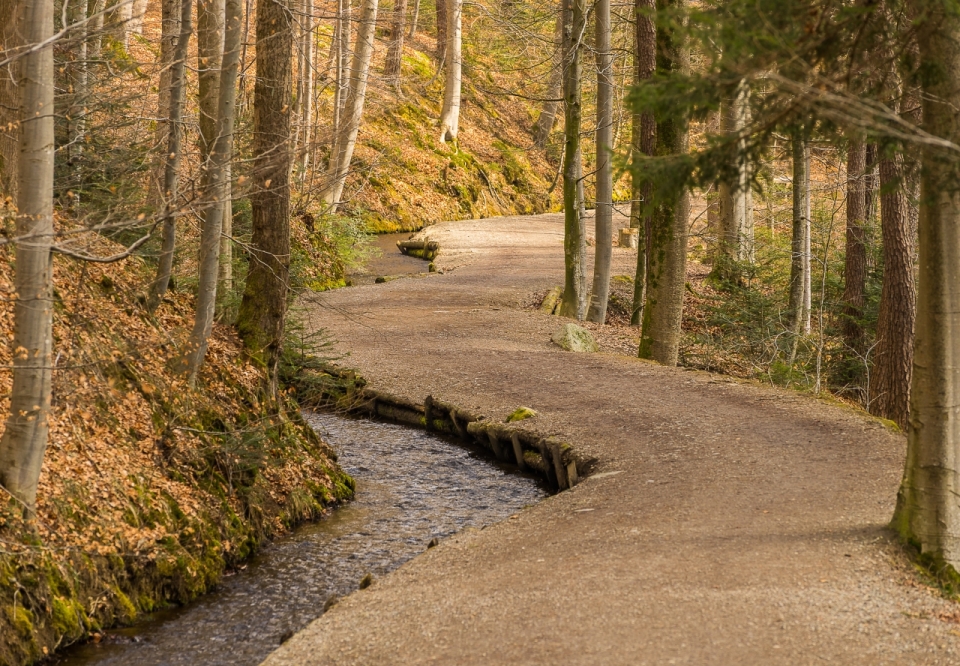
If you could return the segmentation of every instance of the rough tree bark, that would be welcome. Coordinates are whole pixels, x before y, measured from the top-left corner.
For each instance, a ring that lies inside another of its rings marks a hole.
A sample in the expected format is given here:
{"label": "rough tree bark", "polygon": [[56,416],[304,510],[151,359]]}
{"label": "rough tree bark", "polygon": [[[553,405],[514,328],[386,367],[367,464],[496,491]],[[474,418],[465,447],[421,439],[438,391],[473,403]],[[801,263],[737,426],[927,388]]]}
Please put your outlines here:
{"label": "rough tree bark", "polygon": [[[54,146],[54,62],[52,44],[23,56],[20,66],[21,105],[20,158],[18,165],[18,204],[16,257],[13,353],[13,382],[6,426],[0,442],[0,484],[24,505],[27,515],[34,512],[37,487],[49,432],[53,364],[52,351],[53,281],[52,267]],[[38,44],[54,35],[54,0],[35,0],[22,5],[22,36],[24,44]]]}
{"label": "rough tree bark", "polygon": [[866,262],[865,228],[866,224],[866,146],[862,140],[852,138],[848,147],[846,215],[846,251],[845,262],[842,324],[841,328],[845,344],[854,355],[862,357],[866,350],[865,332],[862,323],[864,312],[867,267]]}
{"label": "rough tree bark", "polygon": [[[172,76],[177,44],[180,32],[181,0],[161,0],[161,29],[159,61],[160,70],[158,95],[156,145],[160,147],[166,147],[169,140],[170,97]],[[157,151],[158,155],[155,166],[152,191],[152,200],[155,206],[161,207],[164,195],[164,174],[167,161],[165,152],[162,148]],[[98,39],[95,34],[93,41]],[[105,0],[98,0],[101,4]],[[100,57],[94,53],[94,57]]]}
{"label": "rough tree bark", "polygon": [[[0,68],[0,199],[9,195],[15,204],[17,197],[19,142],[20,87],[18,83],[20,61],[16,60],[7,66]],[[16,0],[0,0],[0,51],[9,51],[20,45],[20,11],[21,3]]]}
{"label": "rough tree bark", "polygon": [[387,84],[393,87],[398,93],[400,92],[401,66],[405,33],[405,27],[407,7],[407,0],[395,0],[391,28],[391,39],[384,67],[384,74]]}
{"label": "rough tree bark", "polygon": [[557,17],[555,29],[555,49],[553,66],[551,71],[545,100],[540,113],[532,128],[533,144],[539,148],[544,147],[555,124],[563,93],[562,71],[563,67],[563,11],[561,7]]}
{"label": "rough tree bark", "polygon": [[610,0],[598,0],[595,6],[595,39],[597,68],[596,192],[595,211],[595,255],[593,281],[586,319],[601,324],[605,322],[609,293],[613,235],[613,172],[612,168],[613,92],[613,61],[611,49],[611,31]]}
{"label": "rough tree bark", "polygon": [[[671,197],[653,201],[653,211],[647,273],[647,290],[638,356],[672,366],[677,364],[681,331],[687,248],[687,232],[690,208],[689,192],[684,189]],[[688,74],[690,65],[689,51],[681,31],[669,26],[658,26],[656,35],[657,47],[657,70],[665,75],[671,73]],[[688,151],[688,129],[686,119],[678,114],[658,118],[656,130],[657,156],[684,154]],[[657,10],[684,9],[688,0],[657,0]]]}
{"label": "rough tree bark", "polygon": [[[649,204],[650,185],[643,183],[638,167],[634,166],[631,172],[631,195],[630,226],[638,230],[638,250],[631,318],[631,325],[640,326],[646,294],[646,275],[650,243],[651,221],[650,210],[644,208]],[[655,0],[635,0],[636,13],[634,75],[637,85],[653,76],[656,68],[656,33],[654,15],[656,8]],[[656,151],[656,123],[652,113],[634,111],[631,118],[632,126],[631,153],[635,164],[643,156],[653,156]]]}
{"label": "rough tree bark", "polygon": [[192,0],[181,0],[180,32],[171,63],[169,103],[169,114],[167,118],[167,148],[164,160],[164,172],[162,196],[162,229],[161,248],[157,276],[151,285],[146,304],[148,311],[152,312],[156,310],[168,288],[172,270],[176,240],[176,221],[179,202],[179,169],[181,160],[183,131],[181,124],[185,83],[185,66],[188,53],[189,38],[192,31]]}
{"label": "rough tree bark", "polygon": [[331,163],[326,185],[320,197],[327,206],[327,212],[334,213],[338,207],[350,166],[362,117],[370,63],[372,59],[378,6],[377,0],[364,0],[361,12],[360,22],[350,74],[350,83],[341,119],[342,125],[339,129],[331,155]]}
{"label": "rough tree bark", "polygon": [[458,132],[461,98],[462,70],[462,16],[463,0],[449,0],[446,15],[447,24],[445,61],[446,65],[444,95],[442,108],[440,116],[440,131],[439,138],[441,143],[448,141],[456,141]]}
{"label": "rough tree bark", "polygon": [[187,347],[186,358],[190,384],[195,384],[198,371],[203,362],[212,328],[216,305],[223,220],[228,211],[230,195],[229,164],[232,159],[237,80],[240,67],[242,20],[242,0],[225,0],[223,57],[220,66],[217,116],[206,176],[205,190],[210,198],[204,211],[199,252],[199,279],[195,322]]}
{"label": "rough tree bark", "polygon": [[909,394],[913,355],[917,289],[914,271],[914,235],[910,218],[910,203],[906,190],[904,156],[896,153],[879,161],[881,224],[884,266],[874,363],[870,378],[868,409],[871,413],[890,419],[906,430],[909,410]]}
{"label": "rough tree bark", "polygon": [[256,77],[254,99],[253,171],[256,187],[251,195],[252,213],[252,231],[249,270],[237,320],[237,329],[250,355],[262,364],[267,374],[266,394],[271,398],[276,398],[278,364],[281,351],[287,304],[290,252],[290,217],[291,113],[293,28],[291,8],[286,0],[258,0],[256,23]]}
{"label": "rough tree bark", "polygon": [[[925,145],[923,152],[919,225],[919,258],[917,315],[906,463],[893,523],[902,538],[916,545],[935,565],[960,569],[960,384],[960,195],[956,158]],[[920,68],[923,72],[923,128],[929,133],[955,143],[960,141],[960,122],[955,110],[960,106],[960,17],[941,2],[923,2],[927,13],[919,27]]]}
{"label": "rough tree bark", "polygon": [[584,219],[581,213],[582,191],[580,138],[581,114],[582,39],[586,28],[585,5],[584,0],[564,0],[563,9],[564,72],[565,144],[563,174],[563,190],[565,225],[564,249],[565,261],[565,285],[560,311],[561,315],[581,320],[584,316],[586,291],[585,267],[586,249]]}

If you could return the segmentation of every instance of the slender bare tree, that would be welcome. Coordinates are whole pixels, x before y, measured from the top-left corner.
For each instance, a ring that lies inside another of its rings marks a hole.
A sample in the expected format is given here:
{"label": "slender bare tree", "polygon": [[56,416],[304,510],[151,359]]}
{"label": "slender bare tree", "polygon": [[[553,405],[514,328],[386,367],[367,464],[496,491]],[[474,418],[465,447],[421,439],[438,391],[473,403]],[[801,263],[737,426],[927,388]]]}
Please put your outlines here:
{"label": "slender bare tree", "polygon": [[350,84],[345,102],[342,120],[331,155],[331,160],[326,185],[320,196],[327,206],[328,212],[335,212],[339,204],[349,170],[362,118],[369,70],[373,53],[378,5],[378,0],[364,0],[362,7],[355,51],[350,72]]}
{"label": "slender bare tree", "polygon": [[[446,70],[443,104],[440,116],[440,131],[439,138],[441,142],[456,141],[458,132],[461,98],[462,74],[462,18],[463,0],[448,0],[446,16],[447,25],[445,62]],[[438,0],[438,4],[445,4],[442,0]]]}
{"label": "slender bare tree", "polygon": [[414,0],[414,4],[409,29],[407,36],[409,39],[413,39],[416,33],[418,26],[418,22],[421,4],[420,0]]}
{"label": "slender bare tree", "polygon": [[586,279],[585,274],[586,244],[584,218],[581,208],[583,199],[580,136],[582,112],[581,87],[583,40],[586,28],[586,10],[584,0],[564,0],[563,8],[564,76],[565,143],[563,173],[563,191],[565,226],[564,248],[565,262],[565,283],[560,312],[561,315],[582,320],[585,313],[586,299]]}
{"label": "slender bare tree", "polygon": [[179,174],[182,155],[182,143],[183,137],[182,118],[185,88],[185,66],[188,53],[189,38],[192,32],[192,0],[181,0],[180,33],[175,47],[171,64],[169,103],[169,113],[166,119],[167,150],[164,159],[164,172],[162,196],[162,240],[157,275],[150,288],[146,304],[149,311],[154,312],[159,305],[168,288],[171,276],[176,242],[176,222],[179,205]]}
{"label": "slender bare tree", "polygon": [[865,330],[862,323],[866,301],[866,283],[867,273],[865,235],[866,217],[866,190],[864,181],[866,169],[866,144],[861,140],[854,138],[849,142],[847,159],[846,238],[846,251],[845,255],[842,334],[846,345],[854,355],[862,357],[866,350]]}
{"label": "slender bare tree", "polygon": [[436,0],[435,4],[436,8],[436,25],[437,35],[435,55],[437,61],[441,63],[444,61],[447,50],[447,28],[448,24],[447,15],[447,0]]}
{"label": "slender bare tree", "polygon": [[216,305],[223,220],[227,214],[230,195],[229,172],[228,166],[232,157],[237,82],[240,66],[242,22],[242,0],[225,0],[224,43],[220,69],[214,141],[210,148],[205,187],[209,198],[204,211],[199,252],[199,278],[195,322],[187,347],[186,357],[190,383],[194,385],[200,367],[204,359],[213,323]]}
{"label": "slender bare tree", "polygon": [[596,186],[595,219],[595,256],[593,282],[586,319],[601,324],[605,322],[609,293],[613,235],[613,171],[612,167],[613,141],[613,104],[614,82],[613,61],[611,49],[611,33],[610,0],[597,0],[595,7],[595,19],[597,75]]}
{"label": "slender bare tree", "polygon": [[806,253],[806,232],[807,228],[806,217],[808,208],[807,197],[807,143],[801,130],[797,130],[792,140],[793,162],[793,213],[791,251],[791,272],[789,289],[788,316],[788,328],[797,336],[803,331],[805,294],[807,281],[805,257]]}
{"label": "slender bare tree", "polygon": [[[49,432],[53,363],[52,353],[53,289],[52,245],[54,236],[53,211],[54,146],[54,68],[53,43],[27,52],[20,63],[21,106],[20,111],[20,157],[18,165],[18,214],[16,228],[18,239],[16,254],[13,354],[13,382],[6,426],[0,442],[0,484],[22,503],[28,515],[34,511],[39,477]],[[22,44],[43,45],[54,33],[54,0],[35,0],[22,5]]]}
{"label": "slender bare tree", "polygon": [[[0,200],[5,196],[10,196],[15,203],[17,196],[19,141],[20,88],[18,79],[20,60],[17,59],[0,69]],[[0,0],[0,52],[11,53],[20,43],[20,15],[19,8],[23,5],[17,0]]]}
{"label": "slender bare tree", "polygon": [[[737,141],[737,161],[733,180],[722,179],[719,186],[721,242],[720,247],[724,257],[723,268],[726,278],[738,281],[742,278],[738,267],[744,262],[751,262],[754,257],[754,240],[753,205],[749,166],[746,156],[746,137],[741,136]],[[745,81],[740,84],[734,97],[722,101],[720,122],[722,131],[730,135],[742,135],[750,123],[749,88]]]}
{"label": "slender bare tree", "polygon": [[399,93],[400,89],[401,66],[405,33],[405,26],[407,7],[407,0],[395,0],[391,27],[390,42],[384,68],[384,75],[388,83]]}
{"label": "slender bare tree", "polygon": [[556,46],[545,99],[542,106],[541,111],[532,129],[532,134],[535,145],[540,148],[544,147],[555,124],[563,93],[562,73],[563,69],[563,12],[561,7],[556,20],[554,41]]}
{"label": "slender bare tree", "polygon": [[[631,316],[631,325],[640,326],[645,299],[646,277],[651,229],[650,211],[643,210],[649,203],[650,186],[644,184],[637,164],[642,156],[653,156],[656,149],[656,123],[652,113],[634,111],[631,116],[632,131],[631,144],[631,154],[634,165],[631,171],[631,193],[630,226],[638,230],[638,251]],[[636,21],[634,39],[634,77],[636,86],[653,76],[656,68],[656,31],[654,17],[656,7],[655,0],[635,0]]]}

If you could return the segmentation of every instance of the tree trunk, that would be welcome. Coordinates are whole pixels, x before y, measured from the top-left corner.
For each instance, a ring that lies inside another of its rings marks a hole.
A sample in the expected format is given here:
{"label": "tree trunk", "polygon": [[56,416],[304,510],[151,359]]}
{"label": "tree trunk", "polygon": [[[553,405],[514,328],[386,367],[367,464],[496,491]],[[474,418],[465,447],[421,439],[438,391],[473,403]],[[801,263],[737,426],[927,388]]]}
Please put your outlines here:
{"label": "tree trunk", "polygon": [[435,56],[438,62],[442,63],[446,55],[447,49],[447,28],[448,24],[446,0],[436,0],[436,24],[437,36]]}
{"label": "tree trunk", "polygon": [[[156,142],[157,146],[167,146],[169,141],[170,121],[170,99],[173,65],[176,55],[176,48],[180,32],[181,0],[161,0],[161,29],[159,63],[160,68],[158,98],[156,117],[158,118]],[[156,161],[152,192],[152,200],[157,208],[162,207],[164,198],[165,169],[167,161],[165,151],[157,150],[161,155]],[[101,4],[105,0],[96,0]]]}
{"label": "tree trunk", "polygon": [[788,311],[788,328],[797,337],[803,329],[805,290],[806,279],[805,270],[805,257],[806,217],[807,204],[806,199],[807,191],[806,187],[807,177],[806,142],[799,129],[792,139],[793,159],[793,215],[791,249],[791,269]]}
{"label": "tree trunk", "polygon": [[855,356],[862,358],[866,351],[865,336],[862,320],[864,315],[867,266],[866,262],[865,230],[866,222],[866,147],[863,141],[854,139],[850,141],[848,149],[846,214],[846,250],[844,276],[843,312],[841,329],[845,344]]}
{"label": "tree trunk", "polygon": [[898,154],[881,160],[879,164],[881,223],[884,264],[874,363],[870,378],[868,407],[870,412],[891,420],[906,430],[909,410],[909,394],[912,365],[917,293],[914,274],[914,237],[910,222],[910,204],[906,189],[906,172],[903,154]]}
{"label": "tree trunk", "polygon": [[413,12],[410,23],[409,31],[407,35],[408,39],[413,39],[417,31],[420,8],[420,0],[414,0]]}
{"label": "tree trunk", "polygon": [[224,0],[197,0],[197,49],[198,115],[199,135],[198,144],[202,168],[205,174],[209,167],[209,160],[215,137],[218,108],[218,98],[221,60],[223,56],[223,32]]}
{"label": "tree trunk", "polygon": [[[741,278],[739,266],[743,263],[753,261],[754,253],[753,207],[749,168],[746,158],[746,138],[740,138],[737,142],[737,159],[733,182],[725,180],[719,184],[720,216],[720,242],[724,277],[739,282]],[[735,98],[722,102],[720,123],[722,131],[729,135],[741,134],[749,124],[749,89],[744,81],[740,83]]]}
{"label": "tree trunk", "polygon": [[463,0],[449,0],[446,15],[447,24],[445,61],[446,65],[443,105],[440,116],[440,143],[457,140],[461,99],[462,49],[462,14]]}
{"label": "tree trunk", "polygon": [[179,170],[182,154],[181,146],[183,133],[181,124],[185,83],[185,66],[188,53],[189,38],[192,31],[192,0],[181,0],[180,34],[173,54],[171,68],[167,138],[167,149],[164,159],[164,172],[162,200],[162,231],[161,248],[157,276],[151,286],[146,305],[149,312],[155,311],[167,290],[172,270],[176,240],[176,221],[179,202]]}
{"label": "tree trunk", "polygon": [[[916,545],[935,565],[960,569],[960,412],[957,407],[960,396],[960,192],[957,186],[957,159],[929,145],[923,149],[919,227],[919,260],[917,313],[906,464],[893,523],[902,538]],[[960,17],[939,3],[926,2],[927,11],[918,38],[922,71],[936,73],[924,77],[923,126],[928,133],[955,143],[960,140],[956,110],[960,105]]]}
{"label": "tree trunk", "polygon": [[267,373],[267,396],[276,398],[277,368],[281,351],[287,303],[290,254],[290,208],[291,124],[290,111],[292,79],[293,31],[291,8],[282,0],[258,0],[256,23],[256,78],[254,108],[253,171],[257,180],[255,191],[251,194],[252,214],[252,232],[249,271],[237,321],[237,329],[249,353],[263,365]]}
{"label": "tree trunk", "polygon": [[565,258],[565,286],[560,311],[561,315],[582,320],[584,315],[586,290],[585,277],[586,240],[581,207],[582,194],[580,137],[581,117],[581,60],[582,46],[581,39],[585,29],[585,0],[564,0],[564,63],[565,144],[563,180],[563,189],[565,224],[564,252]]}
{"label": "tree trunk", "polygon": [[[21,90],[18,82],[20,65],[20,60],[18,59],[0,69],[0,198],[9,195],[16,204],[17,196],[19,145],[19,123]],[[18,0],[0,0],[0,51],[13,51],[21,42],[21,22],[22,16],[19,9],[22,5]]]}
{"label": "tree trunk", "polygon": [[335,83],[333,105],[333,124],[331,152],[328,167],[331,171],[335,165],[335,154],[336,142],[342,131],[343,119],[343,111],[350,87],[349,66],[350,42],[352,14],[351,0],[338,0],[338,15],[335,39],[332,45],[336,52],[335,59]]}
{"label": "tree trunk", "polygon": [[596,185],[595,204],[595,250],[594,273],[589,306],[586,319],[601,324],[605,322],[609,293],[613,235],[613,176],[612,165],[613,147],[612,143],[613,115],[613,62],[611,48],[611,33],[610,0],[599,0],[595,6],[595,15],[597,75]]}
{"label": "tree trunk", "polygon": [[[653,201],[653,213],[647,273],[647,291],[638,356],[672,366],[677,364],[681,331],[687,248],[687,232],[690,208],[689,192],[684,189],[671,197]],[[657,47],[657,70],[665,74],[671,73],[688,74],[690,65],[689,52],[680,29],[658,26],[656,35]],[[657,119],[656,133],[657,155],[682,155],[688,152],[688,130],[685,119],[674,115]],[[686,0],[658,0],[656,8],[670,11],[683,10],[686,6]]]}
{"label": "tree trunk", "polygon": [[[651,221],[649,202],[651,189],[648,183],[644,184],[637,164],[642,156],[654,156],[656,149],[656,124],[652,113],[633,111],[632,116],[632,136],[631,149],[634,165],[631,171],[631,193],[630,226],[638,229],[638,250],[631,318],[631,325],[641,326],[646,293],[646,276],[650,243]],[[652,77],[656,68],[656,33],[654,15],[656,8],[655,0],[635,0],[636,15],[634,73],[636,86]]]}
{"label": "tree trunk", "polygon": [[805,163],[804,172],[804,213],[803,224],[804,228],[803,237],[803,281],[804,285],[802,319],[802,330],[805,335],[809,335],[811,331],[812,272],[811,267],[812,257],[811,244],[812,236],[811,229],[812,221],[811,206],[812,202],[811,191],[811,153],[810,146],[807,141],[804,146],[804,159]]}
{"label": "tree trunk", "polygon": [[88,27],[86,22],[88,2],[76,2],[71,8],[70,23],[80,25],[76,30],[77,45],[75,55],[69,69],[72,92],[67,112],[68,122],[68,137],[67,160],[71,175],[70,189],[74,194],[73,204],[78,203],[82,186],[82,164],[86,127],[86,103],[88,95]]}
{"label": "tree trunk", "polygon": [[310,147],[312,142],[314,83],[315,79],[314,56],[315,27],[313,18],[314,8],[314,0],[303,0],[303,25],[299,52],[301,65],[297,91],[299,130],[299,152],[297,161],[299,165],[299,179],[301,183],[306,181],[310,165]]}
{"label": "tree trunk", "polygon": [[555,124],[560,103],[563,93],[562,71],[563,67],[563,12],[561,8],[557,18],[555,30],[555,61],[551,70],[548,88],[546,94],[547,99],[543,104],[541,112],[534,124],[532,131],[534,145],[540,148],[544,147]]}
{"label": "tree trunk", "polygon": [[388,84],[400,93],[400,82],[401,66],[404,42],[407,5],[407,0],[395,0],[391,29],[391,40],[384,68],[384,74]]}
{"label": "tree trunk", "polygon": [[[38,482],[49,431],[53,358],[52,353],[53,281],[51,246],[53,241],[54,113],[54,69],[53,44],[23,56],[20,64],[21,112],[17,234],[22,239],[17,243],[16,256],[13,355],[13,377],[8,418],[0,444],[0,484],[22,503],[28,514],[34,513]],[[26,44],[39,44],[54,35],[54,0],[35,0],[22,5],[22,41]]]}
{"label": "tree trunk", "polygon": [[225,0],[223,57],[220,66],[219,85],[215,130],[206,177],[205,189],[211,199],[204,212],[199,252],[199,280],[195,322],[187,347],[187,368],[191,385],[195,384],[198,371],[204,360],[213,323],[216,304],[223,221],[228,208],[230,192],[229,165],[232,158],[237,79],[240,67],[242,20],[242,0]]}
{"label": "tree trunk", "polygon": [[350,84],[342,117],[342,124],[331,155],[331,167],[328,175],[327,184],[320,196],[327,206],[328,212],[332,213],[337,210],[349,170],[362,117],[369,69],[373,51],[378,4],[377,0],[364,0],[356,43],[356,47],[350,73]]}
{"label": "tree trunk", "polygon": [[145,15],[148,8],[148,0],[134,0],[132,4],[131,17],[129,28],[129,32],[139,35],[143,35],[143,28]]}

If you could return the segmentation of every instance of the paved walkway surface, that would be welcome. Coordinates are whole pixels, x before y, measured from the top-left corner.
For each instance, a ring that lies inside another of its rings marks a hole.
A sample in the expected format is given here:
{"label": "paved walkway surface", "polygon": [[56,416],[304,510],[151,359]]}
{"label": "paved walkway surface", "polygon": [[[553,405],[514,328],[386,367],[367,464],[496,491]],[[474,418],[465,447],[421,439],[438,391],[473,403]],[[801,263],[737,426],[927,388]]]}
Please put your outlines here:
{"label": "paved walkway surface", "polygon": [[[421,402],[427,394],[498,419],[522,404],[540,412],[529,426],[562,437],[598,460],[593,475],[574,487],[493,526],[458,534],[341,602],[275,652],[267,664],[960,664],[960,616],[956,607],[922,585],[885,529],[893,510],[905,449],[904,439],[868,417],[814,398],[704,373],[665,368],[613,353],[575,354],[558,350],[548,339],[561,320],[519,307],[537,292],[562,282],[562,220],[558,215],[446,223],[428,229],[426,235],[441,242],[440,273],[321,294],[311,305],[314,326],[327,328],[351,356],[343,363],[358,368],[373,386]],[[630,251],[616,249],[617,272],[630,273]]]}

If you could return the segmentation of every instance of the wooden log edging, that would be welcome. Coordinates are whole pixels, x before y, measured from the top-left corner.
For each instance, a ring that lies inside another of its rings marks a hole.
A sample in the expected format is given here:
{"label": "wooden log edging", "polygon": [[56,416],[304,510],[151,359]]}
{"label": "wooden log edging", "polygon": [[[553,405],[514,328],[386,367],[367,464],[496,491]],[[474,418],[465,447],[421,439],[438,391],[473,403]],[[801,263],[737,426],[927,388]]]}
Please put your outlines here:
{"label": "wooden log edging", "polygon": [[520,470],[540,476],[555,490],[561,491],[573,487],[587,472],[594,461],[579,454],[570,444],[555,437],[546,437],[524,428],[519,423],[499,423],[428,395],[420,405],[408,399],[371,388],[356,373],[331,366],[325,366],[321,371],[344,382],[324,391],[321,399],[313,398],[312,403],[331,407],[357,415],[393,421],[441,433],[479,447],[501,462],[515,464]]}

